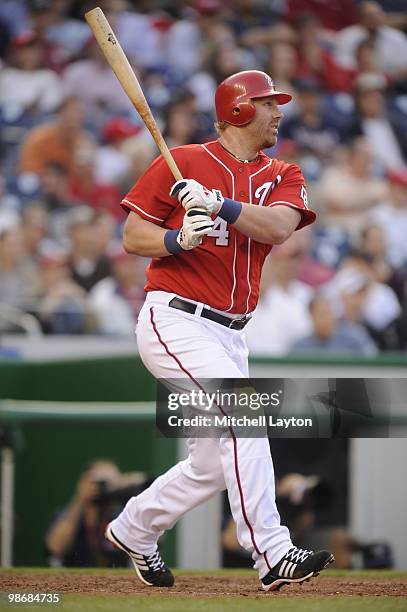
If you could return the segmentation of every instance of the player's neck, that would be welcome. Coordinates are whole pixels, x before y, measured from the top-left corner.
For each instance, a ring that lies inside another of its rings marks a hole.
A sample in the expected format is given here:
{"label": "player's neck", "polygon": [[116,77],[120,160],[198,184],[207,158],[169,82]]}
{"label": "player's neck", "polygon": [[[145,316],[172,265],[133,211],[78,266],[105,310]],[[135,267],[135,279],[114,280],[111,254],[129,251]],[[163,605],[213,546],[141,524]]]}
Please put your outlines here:
{"label": "player's neck", "polygon": [[241,139],[232,134],[223,133],[219,138],[219,142],[224,149],[230,154],[238,160],[242,162],[249,162],[256,161],[258,157],[259,153],[256,147],[252,146],[248,143],[242,142]]}

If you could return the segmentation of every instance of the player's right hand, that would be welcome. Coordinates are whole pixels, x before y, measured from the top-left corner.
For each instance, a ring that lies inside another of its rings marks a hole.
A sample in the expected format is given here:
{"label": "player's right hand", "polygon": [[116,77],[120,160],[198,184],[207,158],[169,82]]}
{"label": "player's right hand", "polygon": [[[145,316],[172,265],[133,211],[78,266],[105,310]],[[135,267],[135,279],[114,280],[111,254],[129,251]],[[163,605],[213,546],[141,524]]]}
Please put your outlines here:
{"label": "player's right hand", "polygon": [[182,227],[177,237],[177,241],[183,250],[189,250],[201,244],[203,236],[208,234],[213,229],[214,222],[208,214],[203,210],[199,208],[191,208],[185,213]]}
{"label": "player's right hand", "polygon": [[194,179],[181,179],[174,184],[170,191],[170,197],[177,197],[179,201],[186,210],[197,207],[204,209],[210,214],[217,214],[222,206],[224,198],[219,190],[211,191]]}

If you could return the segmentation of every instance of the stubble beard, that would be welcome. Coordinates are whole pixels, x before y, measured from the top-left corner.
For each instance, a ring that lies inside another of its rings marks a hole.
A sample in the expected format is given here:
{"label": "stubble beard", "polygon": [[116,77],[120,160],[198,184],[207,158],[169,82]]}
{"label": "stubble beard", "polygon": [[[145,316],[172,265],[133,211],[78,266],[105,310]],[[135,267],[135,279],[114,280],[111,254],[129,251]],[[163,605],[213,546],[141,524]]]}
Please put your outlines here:
{"label": "stubble beard", "polygon": [[264,149],[270,148],[275,146],[277,142],[277,136],[267,136],[269,137],[264,137],[263,142],[263,143],[260,148],[261,150]]}
{"label": "stubble beard", "polygon": [[274,147],[277,142],[277,134],[273,134],[267,133],[270,129],[267,125],[267,128],[261,131],[259,140],[263,142],[262,143],[259,149],[260,150],[266,149],[269,148]]}

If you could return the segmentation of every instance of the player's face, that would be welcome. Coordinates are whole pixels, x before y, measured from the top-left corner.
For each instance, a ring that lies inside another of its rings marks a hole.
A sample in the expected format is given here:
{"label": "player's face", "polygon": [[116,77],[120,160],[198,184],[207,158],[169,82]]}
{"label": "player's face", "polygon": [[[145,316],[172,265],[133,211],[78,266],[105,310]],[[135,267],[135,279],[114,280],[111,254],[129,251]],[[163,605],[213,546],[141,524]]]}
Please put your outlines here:
{"label": "player's face", "polygon": [[253,100],[256,107],[256,112],[254,120],[248,126],[253,137],[258,145],[258,150],[274,146],[276,144],[279,125],[283,115],[279,108],[276,98],[272,96],[268,96],[270,97]]}

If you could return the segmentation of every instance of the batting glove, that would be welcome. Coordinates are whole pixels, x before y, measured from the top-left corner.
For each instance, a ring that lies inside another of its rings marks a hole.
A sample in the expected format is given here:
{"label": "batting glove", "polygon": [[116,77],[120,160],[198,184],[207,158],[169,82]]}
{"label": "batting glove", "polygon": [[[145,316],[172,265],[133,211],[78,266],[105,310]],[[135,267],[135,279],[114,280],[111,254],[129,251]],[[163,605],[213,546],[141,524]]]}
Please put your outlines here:
{"label": "batting glove", "polygon": [[214,222],[206,212],[198,208],[191,208],[185,212],[182,227],[177,237],[177,241],[183,250],[189,250],[201,244],[203,236],[208,234],[213,229]]}
{"label": "batting glove", "polygon": [[193,179],[183,179],[176,182],[172,187],[170,192],[170,196],[177,197],[179,201],[186,210],[188,210],[193,207],[205,209],[210,214],[217,214],[219,211],[223,203],[223,196],[219,190],[210,191],[205,187]]}

